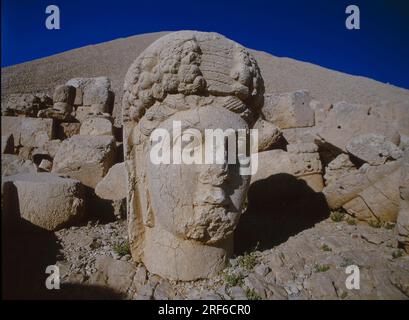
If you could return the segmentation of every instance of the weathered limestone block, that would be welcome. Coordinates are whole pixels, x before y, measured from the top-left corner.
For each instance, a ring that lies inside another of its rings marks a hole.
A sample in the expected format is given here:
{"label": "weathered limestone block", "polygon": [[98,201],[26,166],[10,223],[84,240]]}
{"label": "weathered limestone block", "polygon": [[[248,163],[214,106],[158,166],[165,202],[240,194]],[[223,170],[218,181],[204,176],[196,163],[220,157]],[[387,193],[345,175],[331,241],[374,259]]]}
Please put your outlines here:
{"label": "weathered limestone block", "polygon": [[113,130],[112,119],[107,117],[99,116],[94,116],[88,118],[82,122],[80,129],[80,135],[111,135],[113,134]]}
{"label": "weathered limestone block", "polygon": [[1,119],[2,128],[1,129],[2,135],[12,134],[14,138],[14,142],[15,146],[33,147],[34,148],[39,146],[50,140],[54,138],[54,134],[53,119],[42,119],[26,117],[16,117],[2,116]]}
{"label": "weathered limestone block", "polygon": [[81,181],[86,186],[94,188],[105,175],[111,166],[115,163],[116,157],[115,139],[111,136],[90,136],[76,135],[63,141],[54,158],[52,171],[53,173],[64,174]]}
{"label": "weathered limestone block", "polygon": [[117,163],[110,168],[108,172],[105,176],[97,185],[95,189],[95,192],[100,198],[110,200],[120,200],[126,198],[127,192],[126,170],[124,162],[120,163]]}
{"label": "weathered limestone block", "polygon": [[399,207],[399,192],[398,187],[401,173],[402,161],[392,161],[382,165],[376,166],[364,165],[358,170],[347,174],[328,184],[323,191],[330,208],[335,209],[342,207],[349,213],[360,220],[367,221],[391,221],[395,223]]}
{"label": "weathered limestone block", "polygon": [[[69,80],[66,84],[73,86],[78,89],[82,91],[82,105],[87,106],[92,106],[93,112],[101,112],[103,113],[108,112],[112,109],[113,103],[113,94],[111,91],[111,87],[110,80],[106,77],[98,77],[96,78],[77,78]],[[77,98],[75,103],[79,103],[79,98]],[[75,95],[80,95],[80,92]]]}
{"label": "weathered limestone block", "polygon": [[3,135],[1,137],[1,154],[14,154],[14,138],[12,134],[10,132],[9,134]]}
{"label": "weathered limestone block", "polygon": [[67,103],[67,104],[72,106],[74,103],[76,92],[76,91],[75,87],[68,85],[61,85],[56,87],[54,93],[53,98],[54,104],[57,103]]}
{"label": "weathered limestone block", "polygon": [[2,105],[2,116],[15,116],[22,115],[31,117],[35,117],[37,115],[38,111],[46,107],[45,103],[43,102],[41,98],[35,95],[23,93],[24,94],[11,94],[7,99],[3,107]]}
{"label": "weathered limestone block", "polygon": [[34,173],[38,171],[37,168],[34,163],[30,160],[26,160],[16,155],[12,154],[3,154],[1,158],[1,167],[2,177],[6,176],[15,175],[21,173]]}
{"label": "weathered limestone block", "polygon": [[84,190],[79,181],[72,179],[62,178],[56,175],[49,173],[38,173],[34,174],[23,174],[7,177],[7,180],[13,183],[15,190],[7,187],[4,191],[4,200],[11,203],[4,206],[14,212],[7,212],[8,215],[15,215],[47,230],[56,230],[79,221],[83,217],[84,211]]}
{"label": "weathered limestone block", "polygon": [[83,92],[81,88],[76,88],[76,92],[74,102],[74,106],[78,106],[83,105]]}
{"label": "weathered limestone block", "polygon": [[249,176],[240,175],[240,170],[226,170],[226,164],[154,164],[150,158],[151,143],[149,138],[154,128],[162,128],[172,132],[173,121],[180,121],[181,125],[201,131],[205,129],[249,129],[256,118],[263,100],[264,86],[257,63],[246,49],[218,34],[186,31],[169,34],[156,41],[143,52],[130,67],[125,78],[122,112],[124,127],[124,153],[127,178],[127,199],[129,240],[133,259],[144,263],[148,270],[163,277],[178,280],[190,280],[209,277],[223,269],[232,251],[232,236],[241,214],[249,183]]}
{"label": "weathered limestone block", "polygon": [[281,150],[274,150],[262,152],[258,154],[258,169],[256,174],[252,176],[251,183],[261,180],[266,179],[271,176],[277,174],[289,174],[305,181],[307,184],[313,191],[318,192],[322,191],[323,187],[322,168],[317,146],[311,142],[303,144],[287,145],[288,152]]}
{"label": "weathered limestone block", "polygon": [[346,148],[349,153],[358,158],[372,165],[379,165],[384,163],[389,160],[395,160],[400,158],[403,156],[403,152],[396,145],[389,141],[383,136],[378,134],[367,134],[365,135],[361,135],[354,138],[347,144]]}
{"label": "weathered limestone block", "polygon": [[269,122],[262,119],[258,119],[252,128],[258,130],[258,150],[259,152],[268,150],[274,147],[275,144],[277,144],[282,136],[282,134],[279,128],[273,124]]}
{"label": "weathered limestone block", "polygon": [[316,126],[324,122],[326,118],[328,113],[331,109],[332,108],[332,104],[328,103],[325,104],[317,100],[312,100],[310,103],[310,107],[314,110],[315,118],[315,124]]}
{"label": "weathered limestone block", "polygon": [[83,107],[85,106],[78,106],[75,112],[75,119],[79,121],[80,123],[84,122],[87,118],[95,116],[94,115],[94,114],[89,106]]}
{"label": "weathered limestone block", "polygon": [[52,158],[54,158],[61,145],[62,141],[58,139],[54,139],[46,142],[35,150],[33,154],[38,153],[40,153],[48,155]]}
{"label": "weathered limestone block", "polygon": [[328,143],[344,152],[348,152],[346,147],[351,140],[357,136],[369,134],[379,134],[385,136],[386,139],[396,145],[399,145],[399,134],[396,127],[387,122],[381,115],[373,110],[370,106],[351,104],[344,102],[337,102],[328,113],[324,122],[319,127],[318,135],[324,142]]}
{"label": "weathered limestone block", "polygon": [[289,128],[308,127],[314,126],[315,120],[314,111],[310,106],[311,98],[308,91],[303,90],[277,95],[265,95],[264,100],[264,105],[262,109],[262,112],[266,120],[276,125],[281,129]]}
{"label": "weathered limestone block", "polygon": [[333,183],[340,178],[350,173],[356,172],[358,170],[352,162],[347,154],[340,154],[333,160],[329,163],[325,169],[325,173],[324,177],[325,181],[325,184],[328,185]]}
{"label": "weathered limestone block", "polygon": [[59,124],[57,128],[57,135],[56,133],[57,138],[63,140],[71,137],[74,135],[75,135],[79,134],[81,125],[81,123],[75,122],[70,123],[68,122],[63,122]]}
{"label": "weathered limestone block", "polygon": [[313,143],[318,139],[319,141],[319,139],[316,134],[318,128],[314,127],[306,127],[304,128],[293,128],[283,129],[281,130],[284,138],[289,144],[308,143]]}

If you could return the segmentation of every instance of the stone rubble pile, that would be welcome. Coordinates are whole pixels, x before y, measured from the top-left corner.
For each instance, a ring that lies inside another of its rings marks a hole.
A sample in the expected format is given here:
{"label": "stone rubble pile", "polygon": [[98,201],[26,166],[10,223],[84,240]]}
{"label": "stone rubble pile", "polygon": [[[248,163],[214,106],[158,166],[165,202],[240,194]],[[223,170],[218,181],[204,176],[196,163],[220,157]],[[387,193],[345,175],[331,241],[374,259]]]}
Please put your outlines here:
{"label": "stone rubble pile", "polygon": [[[18,216],[37,226],[50,230],[55,230],[86,221],[88,211],[92,210],[91,198],[105,202],[106,196],[97,197],[94,190],[97,185],[114,165],[122,160],[121,143],[114,135],[112,127],[113,119],[111,115],[114,96],[110,88],[110,80],[104,76],[97,78],[78,78],[70,80],[67,84],[56,87],[52,98],[46,95],[35,94],[26,94],[10,95],[2,109],[1,125],[2,145],[2,198],[11,215]],[[111,201],[112,209],[117,215],[121,214],[122,207]],[[126,196],[114,199],[118,202]]]}

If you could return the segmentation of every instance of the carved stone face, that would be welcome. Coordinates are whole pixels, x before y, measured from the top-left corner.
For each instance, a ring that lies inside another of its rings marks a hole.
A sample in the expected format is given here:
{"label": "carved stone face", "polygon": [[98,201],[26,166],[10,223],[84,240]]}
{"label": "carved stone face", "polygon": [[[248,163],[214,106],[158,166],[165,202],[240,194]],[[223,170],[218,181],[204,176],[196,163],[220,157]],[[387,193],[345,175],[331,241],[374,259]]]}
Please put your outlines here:
{"label": "carved stone face", "polygon": [[[146,183],[149,190],[150,204],[155,214],[155,223],[159,223],[164,229],[182,238],[196,240],[206,243],[214,243],[229,237],[238,223],[249,182],[249,176],[240,176],[239,171],[239,161],[234,164],[228,164],[227,157],[224,164],[188,164],[184,163],[178,164],[155,164],[147,158],[146,167]],[[240,116],[217,105],[217,98],[214,103],[204,107],[180,112],[169,118],[159,125],[159,128],[172,132],[174,121],[180,121],[182,128],[182,133],[189,129],[197,129],[202,133],[201,137],[205,140],[205,129],[234,129],[248,129],[248,125]],[[202,148],[204,155],[205,141],[197,141],[200,137],[187,144],[182,141],[182,148],[185,152],[190,148]],[[174,141],[182,137],[173,137]]]}
{"label": "carved stone face", "polygon": [[[151,161],[151,150],[156,147],[151,140],[153,131],[162,129],[171,134],[171,149],[180,139],[182,152],[201,147],[204,156],[206,150],[205,130],[248,130],[261,106],[264,89],[263,82],[256,62],[246,49],[234,42],[214,33],[184,31],[170,34],[158,40],[145,50],[130,67],[125,79],[123,102],[124,148],[128,180],[128,192],[127,203],[130,247],[134,260],[143,261],[150,271],[172,279],[189,280],[206,277],[222,269],[231,250],[232,234],[239,220],[251,176],[240,175],[240,165],[239,161],[203,164],[204,162],[190,164],[170,162],[159,164]],[[190,130],[201,133],[196,139],[185,141],[183,133]],[[181,124],[181,134],[174,134],[175,121]],[[220,147],[215,141],[213,148]]]}

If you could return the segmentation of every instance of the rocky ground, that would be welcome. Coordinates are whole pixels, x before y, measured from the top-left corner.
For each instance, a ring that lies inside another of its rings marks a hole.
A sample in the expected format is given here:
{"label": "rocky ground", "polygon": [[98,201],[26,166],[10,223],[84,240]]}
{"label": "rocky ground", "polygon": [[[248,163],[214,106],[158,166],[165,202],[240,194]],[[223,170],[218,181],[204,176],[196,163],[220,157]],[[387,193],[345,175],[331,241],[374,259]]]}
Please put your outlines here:
{"label": "rocky ground", "polygon": [[[228,268],[212,279],[189,282],[168,281],[148,272],[143,265],[136,265],[131,261],[126,236],[126,222],[122,220],[105,224],[91,222],[81,227],[73,227],[54,232],[61,247],[58,253],[56,263],[60,268],[63,285],[60,290],[64,290],[64,285],[70,284],[81,285],[84,294],[93,287],[110,288],[116,294],[115,298],[130,299],[268,299],[409,299],[409,256],[397,248],[393,230],[388,228],[378,228],[365,225],[353,225],[350,221],[334,222],[329,218],[290,238],[285,242],[268,250],[261,251],[255,250],[231,259]],[[346,267],[354,264],[360,268],[360,290],[350,290],[346,288],[345,281],[348,276],[345,271]]]}

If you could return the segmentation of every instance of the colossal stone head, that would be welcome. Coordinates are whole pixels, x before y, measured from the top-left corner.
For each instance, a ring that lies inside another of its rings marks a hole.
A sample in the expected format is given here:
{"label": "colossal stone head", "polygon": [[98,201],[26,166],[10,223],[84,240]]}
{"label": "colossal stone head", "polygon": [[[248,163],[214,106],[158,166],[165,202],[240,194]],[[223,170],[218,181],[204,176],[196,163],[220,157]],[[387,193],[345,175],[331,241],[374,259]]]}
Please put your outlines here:
{"label": "colossal stone head", "polygon": [[[149,271],[170,279],[187,280],[209,277],[224,267],[226,260],[232,251],[232,236],[242,211],[249,183],[250,176],[240,175],[240,162],[230,163],[226,160],[215,164],[177,162],[172,152],[172,163],[156,163],[151,160],[152,149],[157,147],[151,137],[159,129],[169,131],[171,145],[180,144],[184,153],[204,147],[205,129],[238,130],[248,130],[254,122],[263,103],[264,86],[260,71],[255,60],[244,47],[218,34],[189,31],[182,31],[169,34],[157,40],[140,55],[130,67],[125,79],[123,102],[124,148],[128,182],[128,192],[127,199],[129,240],[133,259],[144,263]],[[184,134],[190,130],[201,133],[186,140]],[[174,130],[175,124],[180,123],[180,131]]]}

